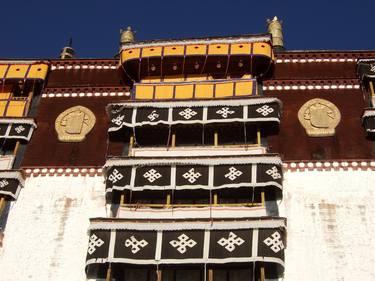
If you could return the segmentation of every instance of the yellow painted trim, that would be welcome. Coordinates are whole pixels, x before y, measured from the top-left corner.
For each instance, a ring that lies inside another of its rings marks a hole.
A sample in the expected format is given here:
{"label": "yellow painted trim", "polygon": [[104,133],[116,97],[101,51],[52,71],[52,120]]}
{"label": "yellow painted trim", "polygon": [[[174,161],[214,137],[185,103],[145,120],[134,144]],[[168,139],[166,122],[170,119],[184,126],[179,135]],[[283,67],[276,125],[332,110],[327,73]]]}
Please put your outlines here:
{"label": "yellow painted trim", "polygon": [[30,79],[41,79],[45,80],[48,72],[48,65],[46,64],[34,64],[33,66],[32,64],[27,75],[27,78]]}
{"label": "yellow painted trim", "polygon": [[178,99],[191,99],[193,98],[194,86],[195,85],[176,85],[175,90],[175,98]]}
{"label": "yellow painted trim", "polygon": [[164,56],[183,56],[184,54],[184,46],[168,46],[164,47]]}
{"label": "yellow painted trim", "polygon": [[123,50],[121,53],[121,57],[123,62],[128,60],[140,58],[140,53],[141,49],[139,48],[134,48],[136,49]]}
{"label": "yellow painted trim", "polygon": [[172,85],[157,85],[159,86],[155,86],[155,99],[172,99],[173,97],[173,92],[174,86]]}
{"label": "yellow painted trim", "polygon": [[135,88],[135,99],[153,99],[154,86],[150,85],[137,85]]}
{"label": "yellow painted trim", "polygon": [[229,52],[229,45],[227,44],[212,44],[208,45],[208,54],[211,55],[227,55]]}
{"label": "yellow painted trim", "polygon": [[11,65],[6,75],[6,79],[13,79],[17,78],[20,79],[24,79],[28,69],[29,69],[30,65]]}
{"label": "yellow painted trim", "polygon": [[195,91],[195,98],[199,99],[212,98],[213,98],[214,85],[212,84],[196,84]]}
{"label": "yellow painted trim", "polygon": [[251,54],[251,43],[236,43],[231,45],[231,49],[230,53],[233,55],[247,55]]}
{"label": "yellow painted trim", "polygon": [[158,57],[162,55],[162,48],[164,47],[145,47],[147,48],[142,48],[142,57]]}
{"label": "yellow painted trim", "polygon": [[228,82],[226,83],[220,83],[216,84],[215,93],[215,98],[228,97],[229,97],[233,96],[234,92],[234,83],[232,82]]}
{"label": "yellow painted trim", "polygon": [[270,57],[272,57],[272,48],[270,44],[269,43],[261,42],[255,42],[257,43],[253,43],[253,54],[256,55],[264,55]]}
{"label": "yellow painted trim", "polygon": [[206,55],[207,45],[199,45],[193,44],[195,45],[187,45],[186,48],[186,55]]}
{"label": "yellow painted trim", "polygon": [[253,81],[246,81],[242,82],[236,82],[235,85],[235,95],[238,96],[245,96],[250,95],[252,94],[253,86]]}
{"label": "yellow painted trim", "polygon": [[5,75],[6,71],[8,67],[8,65],[0,65],[0,79],[3,79]]}
{"label": "yellow painted trim", "polygon": [[27,101],[25,100],[10,100],[8,106],[6,113],[6,116],[9,117],[22,117],[24,112],[25,107],[27,103]]}

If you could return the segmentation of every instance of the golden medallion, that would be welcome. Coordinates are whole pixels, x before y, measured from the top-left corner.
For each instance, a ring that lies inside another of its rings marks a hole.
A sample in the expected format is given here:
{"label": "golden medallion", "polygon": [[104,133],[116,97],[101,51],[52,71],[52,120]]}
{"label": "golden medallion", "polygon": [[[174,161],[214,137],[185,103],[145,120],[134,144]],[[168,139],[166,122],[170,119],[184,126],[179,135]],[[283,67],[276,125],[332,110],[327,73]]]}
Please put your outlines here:
{"label": "golden medallion", "polygon": [[327,100],[316,98],[305,103],[299,110],[298,114],[298,118],[300,122],[305,129],[308,136],[315,137],[322,137],[333,136],[335,133],[335,129],[339,123],[341,119],[341,115],[339,110],[334,104]]}
{"label": "golden medallion", "polygon": [[59,141],[66,142],[80,142],[84,140],[87,134],[91,131],[95,124],[96,120],[95,116],[92,111],[85,107],[81,106],[75,106],[68,109],[63,112],[56,118],[55,125],[56,133],[57,131]]}

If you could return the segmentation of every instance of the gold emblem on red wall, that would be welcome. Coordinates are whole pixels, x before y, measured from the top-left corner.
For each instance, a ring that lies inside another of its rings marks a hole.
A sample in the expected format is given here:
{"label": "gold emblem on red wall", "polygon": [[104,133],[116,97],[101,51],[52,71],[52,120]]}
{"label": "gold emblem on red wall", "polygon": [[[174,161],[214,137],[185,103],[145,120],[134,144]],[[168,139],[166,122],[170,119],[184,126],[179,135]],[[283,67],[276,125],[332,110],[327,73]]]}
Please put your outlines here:
{"label": "gold emblem on red wall", "polygon": [[335,133],[335,129],[339,123],[341,119],[341,115],[339,110],[334,104],[327,100],[323,99],[315,98],[305,103],[300,109],[298,113],[298,118],[300,122],[305,129],[308,136],[315,137],[322,137],[333,136]]}
{"label": "gold emblem on red wall", "polygon": [[57,131],[59,141],[66,142],[80,142],[84,140],[87,134],[91,131],[95,124],[96,120],[95,116],[92,111],[85,107],[81,106],[75,106],[68,109],[63,112],[56,118],[55,125],[56,133]]}

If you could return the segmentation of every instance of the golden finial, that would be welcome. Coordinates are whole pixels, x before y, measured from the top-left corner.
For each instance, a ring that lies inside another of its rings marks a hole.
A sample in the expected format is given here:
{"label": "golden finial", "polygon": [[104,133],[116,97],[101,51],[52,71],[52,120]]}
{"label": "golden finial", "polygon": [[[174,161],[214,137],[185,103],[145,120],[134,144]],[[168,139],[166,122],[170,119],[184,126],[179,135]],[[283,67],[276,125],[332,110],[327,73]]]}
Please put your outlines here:
{"label": "golden finial", "polygon": [[283,39],[282,22],[275,16],[272,20],[268,19],[267,18],[268,31],[272,36],[272,42],[274,47],[284,47]]}
{"label": "golden finial", "polygon": [[126,30],[120,29],[120,35],[121,33],[120,41],[120,45],[126,44],[129,43],[133,43],[135,40],[135,36],[133,31],[131,27],[129,25]]}

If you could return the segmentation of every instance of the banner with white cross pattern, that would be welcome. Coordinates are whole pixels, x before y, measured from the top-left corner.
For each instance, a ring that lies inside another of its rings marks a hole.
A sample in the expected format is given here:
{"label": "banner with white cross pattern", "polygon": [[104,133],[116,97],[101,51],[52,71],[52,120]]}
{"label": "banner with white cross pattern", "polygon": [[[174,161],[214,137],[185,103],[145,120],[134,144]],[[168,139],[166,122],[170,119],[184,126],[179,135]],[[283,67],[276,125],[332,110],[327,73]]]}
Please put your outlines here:
{"label": "banner with white cross pattern", "polygon": [[125,128],[133,128],[147,125],[154,126],[160,124],[170,125],[191,124],[209,124],[222,123],[243,122],[247,123],[252,122],[274,122],[279,123],[281,116],[281,101],[275,98],[254,98],[247,99],[216,100],[204,101],[191,101],[159,102],[137,102],[109,104],[107,110],[110,120],[108,132],[115,132]]}
{"label": "banner with white cross pattern", "polygon": [[375,78],[375,59],[359,59],[357,62],[357,75],[359,76],[360,80],[373,79]]}
{"label": "banner with white cross pattern", "polygon": [[28,141],[30,140],[34,130],[37,127],[33,119],[29,118],[1,118],[0,121],[0,139],[8,139],[23,140]]}
{"label": "banner with white cross pattern", "polygon": [[4,196],[10,200],[16,200],[22,187],[24,186],[24,180],[21,171],[15,170],[2,170],[4,171],[0,171],[0,197]]}
{"label": "banner with white cross pattern", "polygon": [[247,263],[259,261],[276,264],[282,267],[284,266],[284,255],[286,230],[285,219],[281,218],[260,218],[262,219],[245,220],[236,222],[230,221],[211,222],[191,221],[185,222],[173,221],[154,222],[150,221],[134,222],[112,219],[92,219],[89,234],[89,242],[86,261],[86,266],[108,263],[140,264],[146,265],[155,264],[159,265],[168,264],[213,264],[236,263]]}
{"label": "banner with white cross pattern", "polygon": [[281,191],[282,187],[282,164],[281,159],[277,156],[271,154],[262,156],[228,157],[190,158],[108,158],[104,168],[104,173],[106,181],[106,193],[111,192],[114,190],[124,190],[126,189],[134,191],[151,190],[172,190],[195,189],[204,189],[209,190],[227,188],[250,187],[269,187]]}

